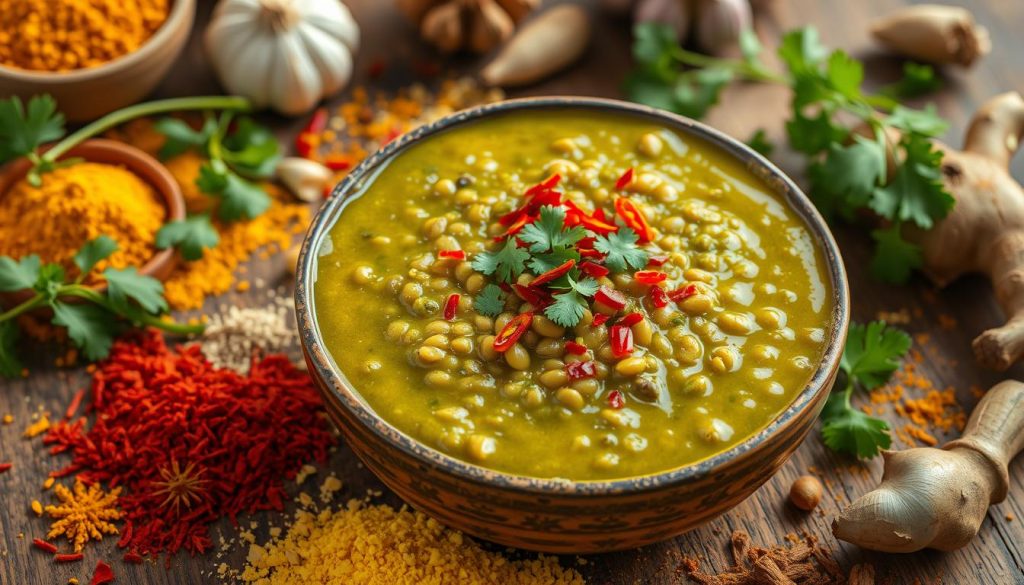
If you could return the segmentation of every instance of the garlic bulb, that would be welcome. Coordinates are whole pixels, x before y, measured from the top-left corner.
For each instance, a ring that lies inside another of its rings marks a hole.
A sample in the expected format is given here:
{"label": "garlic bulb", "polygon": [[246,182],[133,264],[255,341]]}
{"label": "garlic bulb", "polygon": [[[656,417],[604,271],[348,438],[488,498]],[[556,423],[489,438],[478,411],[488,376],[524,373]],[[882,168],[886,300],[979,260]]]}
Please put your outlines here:
{"label": "garlic bulb", "polygon": [[685,42],[690,25],[691,11],[691,0],[642,0],[634,6],[634,22],[640,23],[645,22],[659,22],[671,26],[676,33],[677,39],[680,43]]}
{"label": "garlic bulb", "polygon": [[312,109],[322,98],[340,91],[350,79],[353,66],[353,54],[359,43],[358,28],[348,9],[338,0],[220,0],[205,35],[207,51],[220,80],[228,91],[250,98],[257,107],[270,107],[286,115],[300,115]]}
{"label": "garlic bulb", "polygon": [[749,29],[752,25],[752,12],[748,0],[697,0],[696,7],[696,22],[695,30],[697,44],[703,52],[713,55],[719,55],[728,50],[737,46],[741,32],[745,29]]}
{"label": "garlic bulb", "polygon": [[334,180],[334,175],[327,167],[315,161],[298,157],[287,157],[280,160],[276,168],[276,178],[297,198],[308,203],[322,199],[325,191]]}

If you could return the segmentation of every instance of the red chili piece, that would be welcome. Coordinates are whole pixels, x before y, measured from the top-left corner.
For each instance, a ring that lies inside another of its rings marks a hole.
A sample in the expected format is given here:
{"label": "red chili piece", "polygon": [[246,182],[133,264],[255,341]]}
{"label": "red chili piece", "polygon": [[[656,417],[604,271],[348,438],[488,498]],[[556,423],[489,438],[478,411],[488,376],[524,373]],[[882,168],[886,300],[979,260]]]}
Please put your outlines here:
{"label": "red chili piece", "polygon": [[317,137],[315,134],[307,132],[303,132],[296,137],[295,146],[297,154],[303,158],[311,158],[315,149],[315,145],[317,141]]}
{"label": "red chili piece", "polygon": [[586,228],[596,233],[605,234],[617,231],[619,227],[588,214],[573,202],[567,199],[562,204],[569,209],[566,215],[566,226],[582,225]]}
{"label": "red chili piece", "polygon": [[71,553],[69,554],[56,554],[54,557],[55,562],[61,563],[70,562],[75,562],[83,560],[83,553]]}
{"label": "red chili piece", "polygon": [[653,232],[648,223],[646,218],[643,213],[633,201],[625,197],[619,197],[615,202],[616,214],[622,219],[624,223],[638,234],[640,243],[645,243],[650,241],[653,237]]}
{"label": "red chili piece", "polygon": [[535,217],[543,205],[552,205],[556,206],[561,204],[561,193],[552,189],[559,182],[560,176],[556,174],[545,181],[528,189],[525,194],[527,201],[519,208],[498,218],[500,224],[508,226],[522,220],[523,216]]}
{"label": "red chili piece", "polygon": [[614,310],[620,310],[626,306],[626,300],[622,293],[603,284],[598,290],[594,297],[596,302],[600,303]]}
{"label": "red chili piece", "polygon": [[661,286],[652,286],[648,292],[648,296],[652,305],[656,308],[662,308],[668,305],[669,301],[667,294]]}
{"label": "red chili piece", "polygon": [[617,358],[623,357],[629,355],[634,348],[632,328],[622,325],[613,325],[610,329],[609,335],[611,348],[613,356]]}
{"label": "red chili piece", "polygon": [[575,355],[584,355],[587,351],[587,347],[583,344],[573,341],[567,341],[565,345],[565,350],[569,353]]}
{"label": "red chili piece", "polygon": [[128,563],[133,564],[141,564],[143,561],[143,557],[134,551],[129,551],[123,555],[123,560]]}
{"label": "red chili piece", "polygon": [[592,323],[593,326],[600,326],[606,323],[610,318],[610,316],[602,313],[598,313],[594,315]]}
{"label": "red chili piece", "polygon": [[304,133],[318,134],[326,129],[329,117],[328,110],[322,107],[316,110],[312,115],[309,121],[302,131]]}
{"label": "red chili piece", "polygon": [[631,183],[634,175],[634,169],[631,167],[625,172],[620,177],[616,182],[615,187],[617,190],[621,190]]}
{"label": "red chili piece", "polygon": [[529,327],[532,322],[534,314],[531,312],[526,312],[518,315],[506,324],[504,328],[499,332],[494,341],[494,350],[498,352],[504,352],[512,347]]}
{"label": "red chili piece", "polygon": [[508,229],[505,232],[494,238],[495,241],[500,241],[519,232],[534,219],[532,216],[524,214],[520,218],[510,225]]}
{"label": "red chili piece", "polygon": [[13,467],[13,463],[9,462],[4,462],[6,463],[0,463],[0,473],[4,473],[8,471]]}
{"label": "red chili piece", "polygon": [[610,407],[617,410],[623,408],[625,405],[625,397],[619,390],[614,390],[608,394],[608,403]]}
{"label": "red chili piece", "polygon": [[596,375],[596,366],[594,361],[581,361],[579,362],[571,362],[565,365],[565,369],[567,376],[570,380],[576,380],[595,377]]}
{"label": "red chili piece", "polygon": [[460,299],[460,295],[455,293],[449,295],[445,303],[443,312],[445,320],[449,321],[453,321],[456,317]]}
{"label": "red chili piece", "polygon": [[537,288],[562,276],[571,270],[576,265],[576,260],[570,259],[561,265],[543,273],[532,280],[529,284],[530,287]]}
{"label": "red chili piece", "polygon": [[352,161],[347,156],[336,154],[331,154],[326,157],[323,164],[329,169],[335,172],[349,170],[352,166]]}
{"label": "red chili piece", "polygon": [[618,321],[617,325],[619,325],[627,327],[631,327],[636,324],[643,320],[643,315],[638,312],[633,312],[623,317]]}
{"label": "red chili piece", "polygon": [[590,261],[585,261],[580,264],[580,269],[583,273],[596,278],[600,278],[609,274],[610,270],[606,267]]}
{"label": "red chili piece", "polygon": [[85,388],[82,388],[77,391],[67,409],[64,416],[65,420],[69,420],[73,418],[80,406],[86,392]]}
{"label": "red chili piece", "polygon": [[531,197],[543,191],[549,191],[555,188],[561,180],[560,174],[553,174],[545,180],[531,187],[525,192],[525,196]]}
{"label": "red chili piece", "polygon": [[651,255],[648,259],[648,266],[655,267],[659,267],[664,265],[668,261],[669,257],[668,255]]}
{"label": "red chili piece", "polygon": [[695,284],[688,284],[681,288],[670,291],[667,294],[668,298],[672,301],[677,303],[697,293],[697,288]]}
{"label": "red chili piece", "polygon": [[58,549],[54,544],[38,538],[34,538],[32,542],[34,547],[50,554],[54,554],[57,553]]}
{"label": "red chili piece", "polygon": [[462,260],[466,259],[466,251],[459,249],[445,249],[439,251],[438,254],[439,258],[446,259],[451,259]]}
{"label": "red chili piece", "polygon": [[97,562],[90,584],[91,585],[105,585],[114,581],[115,576],[109,564],[101,560]]}
{"label": "red chili piece", "polygon": [[634,277],[636,281],[642,284],[652,285],[660,283],[667,279],[667,274],[663,272],[650,270],[642,270],[634,273]]}

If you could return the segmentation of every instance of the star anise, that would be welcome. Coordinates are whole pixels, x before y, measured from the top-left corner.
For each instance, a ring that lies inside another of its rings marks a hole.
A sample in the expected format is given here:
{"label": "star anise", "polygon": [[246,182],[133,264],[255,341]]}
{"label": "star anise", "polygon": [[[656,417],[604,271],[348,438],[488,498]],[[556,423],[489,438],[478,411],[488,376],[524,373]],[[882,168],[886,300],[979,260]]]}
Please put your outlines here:
{"label": "star anise", "polygon": [[117,500],[122,488],[117,488],[106,494],[97,483],[87,487],[82,483],[76,481],[72,491],[60,484],[55,486],[55,494],[61,505],[49,505],[45,507],[46,514],[54,519],[47,537],[51,539],[63,535],[71,542],[76,552],[80,552],[89,539],[101,540],[104,534],[117,534],[118,530],[111,521],[122,518],[122,513],[117,507]]}
{"label": "star anise", "polygon": [[182,469],[177,461],[172,461],[169,467],[160,468],[159,472],[164,481],[153,482],[153,486],[158,487],[153,493],[166,496],[160,506],[165,507],[172,506],[176,515],[182,506],[189,509],[205,497],[207,480],[202,478],[205,469],[196,467],[194,463],[190,462]]}

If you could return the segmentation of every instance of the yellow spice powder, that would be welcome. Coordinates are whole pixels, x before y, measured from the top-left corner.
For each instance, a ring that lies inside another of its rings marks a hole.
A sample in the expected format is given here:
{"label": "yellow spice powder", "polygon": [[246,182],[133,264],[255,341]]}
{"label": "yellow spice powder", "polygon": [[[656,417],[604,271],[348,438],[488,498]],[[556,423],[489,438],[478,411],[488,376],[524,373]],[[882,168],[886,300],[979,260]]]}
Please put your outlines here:
{"label": "yellow spice powder", "polygon": [[38,253],[43,263],[54,262],[63,266],[71,278],[78,274],[72,257],[88,241],[105,234],[117,242],[118,250],[99,264],[86,280],[87,284],[95,284],[103,279],[98,274],[107,267],[141,266],[155,255],[154,242],[156,233],[165,220],[166,209],[151,186],[133,173],[121,167],[104,164],[84,162],[42,174],[42,186],[36,188],[24,180],[15,185],[0,201],[0,254],[16,258]]}
{"label": "yellow spice powder", "polygon": [[23,69],[50,71],[64,71],[97,66],[134,51],[147,41],[168,17],[170,0],[0,0],[0,64]]}
{"label": "yellow spice powder", "polygon": [[398,510],[384,505],[370,506],[353,499],[346,508],[336,511],[326,510],[316,514],[300,510],[284,538],[263,545],[250,546],[247,565],[241,575],[242,582],[260,585],[282,585],[296,583],[358,583],[362,585],[442,585],[453,583],[464,585],[584,585],[583,577],[574,569],[562,567],[554,557],[541,556],[537,559],[511,560],[500,554],[484,550],[476,542],[422,514],[405,508]]}

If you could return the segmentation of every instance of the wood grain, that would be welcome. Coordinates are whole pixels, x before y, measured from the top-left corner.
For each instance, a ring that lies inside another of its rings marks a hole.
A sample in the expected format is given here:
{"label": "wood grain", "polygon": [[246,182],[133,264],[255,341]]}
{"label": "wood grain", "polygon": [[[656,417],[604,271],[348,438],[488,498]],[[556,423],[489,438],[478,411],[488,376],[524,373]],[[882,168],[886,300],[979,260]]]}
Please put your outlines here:
{"label": "wood grain", "polygon": [[[579,568],[591,583],[663,585],[686,582],[675,570],[682,556],[697,557],[710,569],[721,570],[729,564],[726,546],[731,530],[746,529],[757,543],[780,543],[787,533],[812,533],[833,548],[844,568],[863,561],[874,563],[883,583],[1024,584],[1024,459],[1010,466],[1012,490],[1007,500],[991,509],[978,537],[963,550],[945,554],[930,551],[902,556],[865,552],[832,540],[828,525],[841,506],[873,487],[881,475],[880,462],[867,463],[862,472],[854,462],[825,451],[817,437],[810,437],[776,477],[735,509],[688,535],[631,552],[590,557]],[[0,461],[14,461],[15,468],[0,478],[0,546],[0,585],[65,583],[74,575],[86,583],[97,559],[112,560],[120,584],[216,583],[213,572],[222,561],[236,567],[243,565],[246,547],[196,558],[178,554],[166,571],[162,564],[124,565],[112,540],[87,548],[85,563],[54,565],[48,556],[30,548],[31,537],[43,535],[47,524],[29,511],[30,500],[50,497],[39,490],[46,473],[63,463],[48,456],[38,442],[19,438],[33,411],[40,407],[62,413],[72,394],[88,380],[81,369],[54,370],[51,348],[29,347],[33,372],[27,380],[0,383],[0,414],[12,413],[16,423],[0,427]],[[920,279],[902,287],[884,286],[866,277],[870,246],[862,230],[839,226],[836,231],[850,275],[854,318],[863,322],[881,312],[915,307],[920,312],[907,329],[930,336],[929,350],[943,359],[927,359],[919,368],[938,388],[953,387],[966,410],[974,405],[970,386],[986,388],[1003,377],[975,366],[968,343],[978,332],[1003,321],[986,282],[977,278],[966,279],[938,292]],[[964,3],[991,32],[995,50],[972,71],[946,70],[946,87],[928,99],[935,101],[952,126],[945,141],[958,146],[965,125],[975,107],[990,95],[1011,89],[1024,90],[1020,56],[1024,54],[1024,38],[1017,27],[1024,25],[1024,3],[1017,0],[980,0]],[[844,48],[866,61],[870,83],[879,85],[899,76],[900,62],[877,51],[865,34],[867,21],[904,3],[898,0],[870,0],[855,2],[788,1],[775,3],[770,13],[759,15],[758,28],[766,43],[794,25],[816,24],[829,45]],[[364,81],[367,64],[383,58],[390,66],[375,86],[393,88],[412,81],[413,62],[430,54],[412,38],[413,29],[383,0],[348,0],[363,30],[363,46],[357,61],[357,83]],[[601,15],[595,39],[585,58],[565,75],[513,95],[566,94],[621,97],[619,89],[629,66],[627,23]],[[778,88],[745,86],[730,89],[708,122],[742,139],[761,127],[780,143],[788,94]],[[198,34],[206,22],[213,2],[201,0],[196,32],[170,76],[155,93],[161,97],[219,92],[206,63]],[[806,515],[786,503],[790,482],[812,468],[823,472],[827,491],[818,511]],[[345,482],[344,497],[363,497],[367,489],[384,490],[342,444],[333,455],[330,466]],[[251,264],[248,277],[261,276],[273,284],[286,281],[281,257]],[[262,116],[288,144],[303,121]],[[233,293],[209,300],[206,307],[254,304],[254,296]],[[802,176],[801,158],[783,151],[772,159],[798,179]],[[1013,175],[1024,179],[1024,155],[1013,161]],[[231,540],[235,531],[224,521],[213,530]],[[954,317],[955,327],[940,327],[940,316]],[[280,524],[280,514],[264,514],[256,518]],[[1021,378],[1024,368],[1017,366],[1005,376]],[[398,505],[393,495],[385,493],[380,499]]]}

